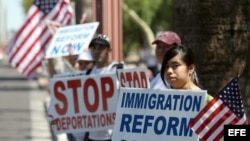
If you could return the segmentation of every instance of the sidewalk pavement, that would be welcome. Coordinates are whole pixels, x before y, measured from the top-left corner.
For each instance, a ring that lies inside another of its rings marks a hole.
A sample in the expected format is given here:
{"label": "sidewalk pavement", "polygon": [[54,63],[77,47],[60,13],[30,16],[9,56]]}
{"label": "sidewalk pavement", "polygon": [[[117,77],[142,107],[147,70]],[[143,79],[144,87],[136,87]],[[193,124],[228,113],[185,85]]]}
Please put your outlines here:
{"label": "sidewalk pavement", "polygon": [[19,73],[13,68],[9,64],[7,59],[4,55],[0,62],[0,140],[3,141],[54,141],[51,137],[51,133],[48,121],[47,122],[46,114],[44,106],[44,100],[48,95],[46,90],[39,89],[36,79],[29,80],[24,76]]}
{"label": "sidewalk pavement", "polygon": [[[44,108],[46,114],[49,107],[50,98],[48,90],[49,89],[49,84],[48,80],[49,82],[48,78],[42,69],[43,68],[39,68],[37,71],[37,82],[39,86],[40,90],[41,89],[47,90],[47,92],[48,96],[44,99]],[[57,135],[53,134],[53,132],[51,128],[50,128],[52,139],[54,141],[68,141],[66,133],[58,134]]]}
{"label": "sidewalk pavement", "polygon": [[28,80],[22,75],[9,65],[7,58],[4,55],[0,60],[0,141],[68,141],[66,135],[67,134],[54,135],[50,127],[49,123],[47,119],[47,112],[49,100],[50,97],[48,91],[43,87],[39,81],[42,75],[37,75],[37,77],[31,80]]}

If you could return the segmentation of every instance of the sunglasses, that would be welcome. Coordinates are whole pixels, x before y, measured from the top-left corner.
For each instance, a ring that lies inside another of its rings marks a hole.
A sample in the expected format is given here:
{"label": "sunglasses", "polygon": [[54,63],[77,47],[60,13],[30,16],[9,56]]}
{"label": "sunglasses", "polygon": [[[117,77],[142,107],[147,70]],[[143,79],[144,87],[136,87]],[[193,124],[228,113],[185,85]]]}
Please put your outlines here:
{"label": "sunglasses", "polygon": [[98,34],[94,35],[93,39],[101,39],[105,40],[109,42],[109,40],[108,36],[107,36],[103,34]]}

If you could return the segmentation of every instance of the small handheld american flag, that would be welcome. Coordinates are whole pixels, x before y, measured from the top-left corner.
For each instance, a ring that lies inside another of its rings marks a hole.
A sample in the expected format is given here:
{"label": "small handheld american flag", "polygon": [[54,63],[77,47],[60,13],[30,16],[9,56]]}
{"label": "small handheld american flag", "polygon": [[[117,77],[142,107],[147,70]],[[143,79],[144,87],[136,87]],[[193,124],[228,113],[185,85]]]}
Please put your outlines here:
{"label": "small handheld american flag", "polygon": [[42,60],[43,60],[45,55],[45,51],[49,43],[52,38],[52,35],[47,25],[46,21],[51,20],[59,23],[63,25],[67,25],[70,24],[73,17],[73,10],[68,0],[35,0],[33,4],[28,11],[28,15],[23,25],[15,35],[8,45],[7,50],[6,48],[6,53],[9,59],[10,65],[19,71],[21,73],[29,78],[31,78],[36,70],[41,64]]}
{"label": "small handheld american flag", "polygon": [[239,86],[239,81],[238,77],[234,77],[214,98],[214,99],[209,102],[199,113],[189,124],[189,127],[204,141],[216,141],[223,140],[224,134],[223,130],[224,126],[229,124],[234,125],[243,125],[248,124],[244,110],[243,105],[242,99]]}

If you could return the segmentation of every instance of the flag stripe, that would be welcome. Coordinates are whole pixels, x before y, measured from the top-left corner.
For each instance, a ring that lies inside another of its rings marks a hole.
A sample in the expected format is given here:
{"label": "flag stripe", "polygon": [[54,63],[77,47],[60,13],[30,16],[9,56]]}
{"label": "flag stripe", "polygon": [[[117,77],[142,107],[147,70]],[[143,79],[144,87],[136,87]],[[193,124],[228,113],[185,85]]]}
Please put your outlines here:
{"label": "flag stripe", "polygon": [[[18,40],[16,42],[15,46],[18,46],[12,49],[15,49],[13,50],[12,51],[9,56],[10,56],[10,59],[9,59],[13,66],[16,67],[16,63],[17,62],[13,61],[13,58],[16,56],[17,52],[18,54],[28,39],[32,40],[31,39],[32,35],[33,32],[31,32],[35,30],[34,29],[38,27],[38,23],[40,22],[35,23],[37,24],[33,26],[33,24],[34,20],[33,21],[33,22],[28,21],[27,23],[26,21],[26,25],[25,23],[23,27],[27,30],[22,31],[18,37],[22,37],[23,38],[18,38]],[[36,15],[32,15],[35,17],[31,17],[34,19],[37,16],[38,13],[39,15],[38,10],[38,8],[35,12],[36,14],[37,12],[37,14]],[[30,30],[32,31],[29,31]],[[20,42],[22,43],[19,43]]]}
{"label": "flag stripe", "polygon": [[[211,127],[214,122],[217,122],[222,115],[223,113],[224,114],[228,111],[225,107],[225,106],[224,104],[220,104],[222,105],[218,105],[220,106],[213,111],[215,112],[212,112],[208,119],[207,118],[203,124],[203,128],[202,129],[198,128],[203,132],[197,132],[197,134],[201,134],[199,135],[204,136],[208,131],[206,127]],[[220,114],[218,116],[218,112],[221,112],[222,114]],[[213,121],[213,122],[210,121],[214,120]]]}
{"label": "flag stripe", "polygon": [[238,79],[236,76],[235,78],[231,80],[231,82],[226,85],[214,98],[214,99],[209,102],[195,117],[189,124],[189,126],[201,139],[206,141],[223,140],[224,138],[224,125],[231,124],[231,125],[240,124],[246,124],[248,123],[246,119],[245,113],[243,107],[243,103],[241,99],[240,91],[239,90]]}
{"label": "flag stripe", "polygon": [[[25,70],[25,72],[27,72],[27,75],[30,76],[31,74],[31,72],[33,72],[35,69],[36,68],[41,64],[32,63],[32,65],[29,65]],[[41,56],[37,56],[40,54],[36,55],[36,57],[41,58],[39,57],[44,57],[40,55]],[[27,71],[28,70],[29,70],[31,71]]]}
{"label": "flag stripe", "polygon": [[[16,64],[17,69],[18,68],[18,66],[22,71],[23,70],[23,66],[26,64],[22,61],[25,59],[27,60],[25,61],[32,60],[31,58],[30,60],[31,56],[27,56],[30,54],[30,51],[32,56],[34,52],[35,53],[38,50],[40,50],[39,45],[39,41],[41,41],[41,38],[45,36],[45,34],[47,35],[49,32],[45,31],[47,30],[47,27],[45,27],[42,31],[40,35],[39,35],[35,38],[34,38],[32,43],[28,44],[27,43],[27,48],[23,54],[24,55],[21,55],[15,58],[20,58]],[[22,65],[19,67],[19,66],[20,64]],[[48,32],[46,33],[44,32]],[[42,45],[41,47],[43,47]]]}
{"label": "flag stripe", "polygon": [[[37,38],[29,48],[28,50],[27,48],[27,52],[32,53],[31,55],[27,54],[26,54],[25,58],[26,57],[24,62],[22,62],[22,65],[18,68],[26,74],[26,71],[30,64],[31,63],[35,60],[36,60],[36,55],[39,54],[42,56],[43,56],[45,55],[41,53],[44,51],[42,51],[45,46],[46,46],[45,42],[46,44],[46,39],[47,37],[47,40],[51,38],[51,34],[50,33],[46,31],[46,33],[42,33],[45,35],[38,37]],[[41,43],[39,42],[37,41],[41,41]],[[44,38],[45,36],[46,38]],[[37,61],[39,61],[38,59]]]}
{"label": "flag stripe", "polygon": [[218,127],[214,129],[214,132],[212,132],[213,130],[213,128],[211,128],[211,132],[209,133],[211,133],[209,138],[207,139],[210,140],[220,140],[222,139],[224,135],[224,131],[223,128],[224,130],[224,125],[227,124],[232,123],[232,124],[239,119],[235,116],[236,115],[232,113],[229,109],[228,107],[229,112],[228,113],[228,118],[224,118],[224,122],[221,121],[220,126],[216,126]]}
{"label": "flag stripe", "polygon": [[[32,63],[31,61],[32,65],[29,64],[29,66],[28,64],[24,70],[24,71],[28,76],[32,75],[28,72],[33,72],[35,68],[38,68],[36,67],[40,65],[36,63]],[[32,60],[39,59],[37,60],[42,59],[44,59],[40,57],[42,57],[46,54],[42,53],[43,51],[44,50],[39,50],[41,51],[37,52],[35,56],[34,56]],[[62,20],[66,21],[66,24],[69,24],[71,20],[70,17],[71,16],[66,16],[66,18],[65,19]],[[49,37],[45,40],[44,44],[47,44],[49,41],[50,37]],[[67,17],[69,19],[65,20]],[[49,33],[49,28],[48,31]],[[41,45],[44,46],[46,45]],[[68,13],[67,15],[69,15]]]}
{"label": "flag stripe", "polygon": [[228,109],[230,108],[224,107],[225,108],[221,110],[225,111],[225,113],[218,114],[218,116],[214,117],[218,120],[217,121],[213,121],[216,123],[210,122],[212,124],[208,127],[210,127],[209,129],[203,137],[203,139],[207,140],[212,134],[213,136],[214,131],[215,132],[220,134],[220,132],[223,132],[223,125],[226,124],[231,121],[232,118],[235,119],[235,116],[233,116],[231,111]]}
{"label": "flag stripe", "polygon": [[[42,61],[44,58],[46,49],[52,37],[52,35],[49,30],[46,24],[47,20],[54,20],[61,24],[69,24],[72,19],[73,15],[73,11],[68,0],[60,0],[56,3],[51,1],[50,2],[42,3],[38,0],[37,0],[31,7],[28,13],[28,18],[27,16],[26,21],[11,41],[7,49],[6,48],[6,53],[8,53],[9,59],[10,64],[20,72],[28,77],[31,76],[35,72],[36,68],[40,66]],[[40,8],[37,6],[45,6]],[[41,10],[46,10],[46,12]]]}
{"label": "flag stripe", "polygon": [[[36,67],[37,69],[37,64],[41,64],[39,63],[41,62],[37,60],[41,60],[42,60],[45,54],[45,52],[41,50],[40,50],[36,53],[35,53],[33,58],[32,59],[32,60],[36,60],[38,61],[32,62],[31,60],[30,64],[27,64],[24,69],[23,71],[26,75],[27,73],[27,76],[30,76],[32,72],[33,72]],[[46,38],[48,39],[45,39],[44,44],[46,44],[46,42],[49,42],[50,38],[52,35],[50,35]],[[34,69],[32,68],[35,67]]]}
{"label": "flag stripe", "polygon": [[[211,138],[207,139],[209,140],[214,141],[223,141],[223,139],[224,133],[222,128],[222,132],[216,132],[213,134],[211,134]],[[218,133],[216,137],[213,136],[217,133]]]}
{"label": "flag stripe", "polygon": [[[29,72],[33,72],[36,67],[39,66],[38,64],[34,63],[33,64],[26,67],[24,71],[26,73],[28,73],[28,77],[30,75],[32,75],[26,71],[30,69],[31,71]],[[35,58],[33,58],[33,60],[38,57],[38,58],[42,56],[41,54],[40,56],[38,55],[42,52],[40,52],[36,54]],[[66,24],[69,24],[71,20],[68,16],[69,19],[67,20],[69,21],[63,20],[66,21]],[[44,42],[48,42],[49,38],[46,39],[48,40]]]}
{"label": "flag stripe", "polygon": [[[18,30],[18,31],[15,35],[13,39],[12,39],[10,44],[8,46],[6,53],[9,54],[11,53],[12,49],[16,49],[12,46],[14,46],[15,42],[18,43],[18,40],[23,40],[19,38],[16,38],[22,35],[21,34],[25,31],[26,27],[26,24],[22,25],[24,26],[21,26],[20,30]],[[28,17],[27,17],[26,21],[30,21],[28,23],[31,21],[34,21],[32,20],[34,16],[36,16],[39,12],[39,10],[33,6],[32,6],[29,11],[28,13]]]}
{"label": "flag stripe", "polygon": [[[33,60],[36,60],[36,56],[37,52],[39,53],[43,52],[43,51],[47,45],[49,41],[47,38],[51,39],[51,34],[47,26],[46,22],[44,22],[43,25],[40,26],[45,29],[42,31],[42,35],[44,36],[38,36],[37,41],[33,41],[36,43],[40,43],[36,45],[38,46],[31,45],[28,50],[30,50],[32,48],[34,49],[34,53],[33,51],[30,57],[29,55],[29,58],[25,59],[28,61],[25,63],[23,63],[24,67],[20,67],[21,71],[25,72],[26,73],[27,68],[30,63],[32,63]],[[52,17],[51,19],[53,20],[57,19],[59,13],[55,13],[55,15],[48,15],[49,18]],[[63,5],[62,3],[59,10],[62,11]],[[46,39],[41,39],[42,37]],[[40,54],[43,55],[44,57],[44,54]],[[60,22],[61,23],[62,19]],[[39,58],[38,61],[40,60]],[[38,42],[39,41],[41,42]]]}
{"label": "flag stripe", "polygon": [[[198,125],[196,129],[194,125],[195,132],[197,135],[198,133],[200,137],[205,140],[215,140],[214,138],[210,139],[207,138],[211,137],[216,136],[217,139],[218,141],[221,137],[221,131],[223,134],[223,127],[222,125],[227,124],[233,124],[237,122],[239,120],[225,104],[223,104],[223,102],[217,98],[217,103],[211,106],[214,106],[213,111],[212,109],[213,112],[210,111],[205,114],[210,116],[200,117],[203,118],[202,123],[196,123],[201,125],[199,127]],[[215,135],[218,133],[218,136]],[[222,133],[222,137],[223,135]],[[215,102],[215,99],[214,100]]]}
{"label": "flag stripe", "polygon": [[[47,28],[46,22],[44,22],[39,26],[42,28],[37,28],[37,31],[39,33],[35,34],[36,33],[35,31],[34,33],[35,35],[34,36],[36,35],[37,36],[36,40],[32,41],[34,42],[27,45],[29,45],[25,51],[26,51],[26,53],[29,53],[32,48],[33,50],[33,52],[29,55],[31,56],[26,56],[26,54],[24,56],[26,59],[26,63],[21,63],[25,66],[26,66],[31,63],[30,62],[34,60],[34,57],[32,58],[36,53],[38,50],[39,52],[48,44],[43,44],[43,41],[45,41],[41,39],[42,37],[46,38],[46,36],[51,37],[50,35],[50,31],[48,31],[48,26]],[[57,14],[51,19],[54,20],[55,20],[57,15],[59,14],[57,13],[51,12],[55,14]],[[22,66],[21,68],[20,66],[21,71],[24,71],[24,68],[27,68]],[[37,46],[34,46],[34,43],[39,43],[40,40],[40,44],[37,44]],[[21,60],[18,62],[22,62],[23,60],[18,59]],[[50,18],[50,15],[48,15],[48,18]],[[40,31],[41,33],[39,36]],[[61,6],[62,8],[62,3]],[[43,29],[42,31],[40,30]],[[60,8],[59,10],[61,10]],[[38,16],[37,18],[39,18]]]}
{"label": "flag stripe", "polygon": [[[200,121],[200,118],[204,117],[202,118],[206,118],[208,117],[207,112],[208,112],[210,108],[215,108],[213,109],[218,108],[216,107],[220,105],[218,104],[216,104],[218,100],[218,98],[215,98],[209,102],[196,116],[198,118],[194,118],[192,121],[192,122],[189,123],[189,126],[194,128],[196,127],[195,124],[199,122],[201,123],[204,121]],[[198,123],[197,125],[199,125]]]}
{"label": "flag stripe", "polygon": [[190,127],[194,128],[197,134],[199,134],[203,128],[204,130],[206,126],[206,122],[204,122],[204,119],[209,118],[210,121],[211,119],[209,117],[212,112],[208,111],[210,109],[214,110],[217,109],[217,108],[220,104],[221,101],[220,100],[217,104],[218,98],[213,98],[215,99],[211,100],[212,101],[208,103],[206,107],[204,107],[202,111],[200,111],[196,117],[196,118],[193,119],[191,123],[190,121],[189,127]]}

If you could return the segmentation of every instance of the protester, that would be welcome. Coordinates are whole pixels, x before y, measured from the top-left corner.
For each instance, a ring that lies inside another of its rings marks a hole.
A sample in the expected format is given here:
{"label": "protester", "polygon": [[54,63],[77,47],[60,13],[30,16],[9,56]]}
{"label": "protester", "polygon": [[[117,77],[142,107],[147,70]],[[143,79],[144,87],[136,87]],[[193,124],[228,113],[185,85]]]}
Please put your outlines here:
{"label": "protester", "polygon": [[[170,31],[166,31],[162,32],[157,36],[155,40],[152,44],[156,44],[155,55],[159,64],[161,65],[163,58],[164,55],[166,51],[174,45],[176,44],[179,45],[181,44],[181,40],[179,36],[174,32]],[[153,89],[163,89],[170,88],[170,85],[167,83],[164,84],[160,77],[160,73],[158,73],[152,80],[150,84],[150,88]]]}
{"label": "protester", "polygon": [[[161,78],[164,84],[168,83],[173,89],[197,90],[202,90],[198,81],[198,78],[195,69],[195,59],[193,51],[189,48],[182,45],[175,45],[166,52],[163,59],[162,64],[161,70],[160,72]],[[206,93],[206,98],[205,100],[206,104],[214,98],[210,95]]]}
{"label": "protester", "polygon": [[[78,65],[78,67],[79,71],[85,71],[86,74],[88,74],[94,66],[94,61],[90,51],[88,50],[86,50],[84,51],[78,55],[77,61]],[[76,132],[72,133],[76,139],[76,141],[85,141],[86,139],[86,133],[84,132]]]}
{"label": "protester", "polygon": [[[68,55],[63,57],[52,58],[48,59],[48,65],[49,79],[53,77],[54,75],[59,74],[65,73],[68,72],[75,72],[77,69],[78,71],[77,60],[78,55]],[[68,141],[77,141],[75,136],[71,133],[66,133],[66,134]]]}
{"label": "protester", "polygon": [[[112,50],[111,45],[110,47],[110,42],[109,38],[106,35],[102,34],[96,34],[93,38],[90,44],[89,50],[90,48],[90,50],[95,63],[95,65],[91,71],[90,74],[102,74],[109,73],[113,72],[116,73],[117,69],[124,67],[121,65],[119,65],[119,63],[115,61],[110,61],[110,53]],[[89,141],[111,141],[112,129],[107,130],[95,131],[89,132],[89,138],[88,136]]]}
{"label": "protester", "polygon": [[87,51],[84,51],[78,55],[77,61],[78,65],[78,69],[81,71],[86,71],[93,68],[94,64],[94,61],[90,51],[89,50],[85,50]]}
{"label": "protester", "polygon": [[51,58],[47,59],[47,63],[49,75],[49,78],[51,78],[54,76],[52,75],[59,74],[69,72],[74,72],[78,70],[78,68],[77,59],[78,55],[68,55],[63,57]]}
{"label": "protester", "polygon": [[[48,77],[49,79],[53,77],[53,75],[70,72],[74,72],[80,69],[79,68],[78,62],[77,60],[79,55],[77,54],[72,54],[71,49],[71,44],[67,44],[69,55],[63,56],[64,57],[59,57],[47,59],[46,64],[45,62],[47,69],[49,77],[48,75]],[[53,37],[60,26],[61,28],[61,25],[60,24],[53,21],[48,21],[48,27],[51,32],[53,35]],[[79,138],[78,133],[76,137],[73,133],[66,133],[68,141],[79,141],[78,138]],[[85,134],[84,132],[83,137]]]}
{"label": "protester", "polygon": [[[171,88],[176,89],[197,90],[201,90],[201,86],[200,88],[199,83],[196,79],[197,77],[195,70],[195,58],[193,53],[191,49],[182,45],[176,45],[174,46],[168,50],[164,56],[162,64],[161,73],[160,71],[162,81],[166,84],[166,83],[170,84]],[[212,100],[212,95],[211,97],[208,93],[206,97],[207,102],[208,104],[208,101]]]}
{"label": "protester", "polygon": [[[164,84],[168,83],[171,87],[171,88],[175,89],[196,90],[202,90],[199,83],[197,77],[198,79],[195,69],[195,59],[193,51],[189,48],[182,45],[174,45],[173,47],[168,50],[165,54],[163,58],[161,70],[160,72],[161,78]],[[205,100],[206,104],[214,98],[210,95],[206,93],[206,98]]]}
{"label": "protester", "polygon": [[[83,52],[78,55],[77,59],[78,67],[79,71],[85,71],[85,75],[86,74],[90,72],[94,65],[94,61],[90,51],[88,50],[84,50]],[[86,132],[74,132],[72,133],[76,140],[77,141],[85,141],[86,139]]]}
{"label": "protester", "polygon": [[77,57],[78,59],[78,54],[74,54],[76,55],[68,55],[63,57],[64,64],[65,63],[70,63],[65,65],[69,65],[67,66],[65,67],[70,67],[70,70],[65,70],[68,71],[75,71],[79,70],[78,66]]}

